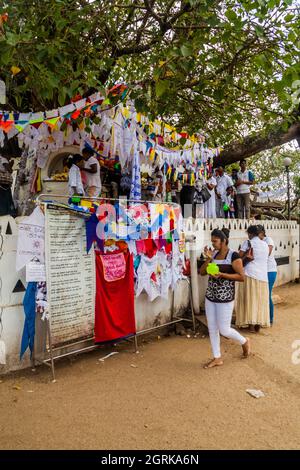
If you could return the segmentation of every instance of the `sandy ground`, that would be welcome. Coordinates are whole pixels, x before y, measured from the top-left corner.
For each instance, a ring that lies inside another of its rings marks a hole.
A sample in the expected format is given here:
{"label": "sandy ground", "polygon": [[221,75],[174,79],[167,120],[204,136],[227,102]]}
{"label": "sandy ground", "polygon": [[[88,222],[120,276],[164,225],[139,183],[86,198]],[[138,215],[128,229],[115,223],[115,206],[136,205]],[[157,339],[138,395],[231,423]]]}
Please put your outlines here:
{"label": "sandy ground", "polygon": [[[163,337],[141,344],[140,354],[134,354],[131,346],[127,344],[117,347],[119,354],[109,358],[103,364],[97,360],[107,352],[98,350],[81,356],[72,361],[66,360],[57,363],[57,382],[52,384],[49,369],[40,366],[34,375],[30,370],[1,378],[0,389],[0,448],[5,449],[237,449],[300,449],[300,366],[292,363],[292,342],[300,339],[300,285],[291,284],[274,290],[284,299],[284,303],[276,306],[276,322],[274,327],[252,337],[254,356],[245,360],[240,359],[240,346],[222,338],[225,366],[206,371],[201,367],[210,356],[209,338],[178,336]],[[266,398],[254,399],[246,393],[246,388],[256,388],[265,391]]]}

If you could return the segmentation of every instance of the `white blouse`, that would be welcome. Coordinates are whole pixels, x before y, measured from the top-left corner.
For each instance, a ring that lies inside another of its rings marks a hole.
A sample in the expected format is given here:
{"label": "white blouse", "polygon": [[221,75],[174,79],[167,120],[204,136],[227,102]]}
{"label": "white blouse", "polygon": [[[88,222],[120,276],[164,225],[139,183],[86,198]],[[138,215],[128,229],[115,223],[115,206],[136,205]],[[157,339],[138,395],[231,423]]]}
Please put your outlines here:
{"label": "white blouse", "polygon": [[[247,276],[263,282],[268,282],[268,266],[269,250],[268,245],[257,236],[250,240],[251,247],[253,248],[253,252],[254,260],[250,261],[244,268],[245,274]],[[241,245],[241,250],[245,253],[248,249],[248,239]]]}
{"label": "white blouse", "polygon": [[267,243],[268,247],[271,246],[273,247],[272,251],[268,258],[268,272],[277,272],[277,265],[274,254],[274,242],[271,237],[266,236],[263,240]]}
{"label": "white blouse", "polygon": [[[77,194],[84,195],[84,190],[81,177],[80,169],[74,164],[73,164],[69,171],[69,178],[68,182],[69,192],[70,197],[76,193]],[[76,188],[75,190],[72,188]]]}

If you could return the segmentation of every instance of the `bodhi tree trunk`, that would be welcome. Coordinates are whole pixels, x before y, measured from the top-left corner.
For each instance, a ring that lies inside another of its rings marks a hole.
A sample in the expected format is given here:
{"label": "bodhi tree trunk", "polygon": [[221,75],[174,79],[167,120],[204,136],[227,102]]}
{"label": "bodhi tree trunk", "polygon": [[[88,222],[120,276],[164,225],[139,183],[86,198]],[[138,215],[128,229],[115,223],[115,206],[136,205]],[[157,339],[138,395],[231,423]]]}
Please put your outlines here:
{"label": "bodhi tree trunk", "polygon": [[300,122],[293,123],[286,131],[281,127],[275,130],[271,130],[268,134],[264,135],[258,133],[254,135],[245,137],[242,141],[235,141],[225,146],[221,152],[219,158],[215,160],[214,166],[218,166],[218,164],[228,165],[236,162],[243,158],[248,158],[264,150],[267,150],[282,145],[295,139],[299,141],[300,137]]}

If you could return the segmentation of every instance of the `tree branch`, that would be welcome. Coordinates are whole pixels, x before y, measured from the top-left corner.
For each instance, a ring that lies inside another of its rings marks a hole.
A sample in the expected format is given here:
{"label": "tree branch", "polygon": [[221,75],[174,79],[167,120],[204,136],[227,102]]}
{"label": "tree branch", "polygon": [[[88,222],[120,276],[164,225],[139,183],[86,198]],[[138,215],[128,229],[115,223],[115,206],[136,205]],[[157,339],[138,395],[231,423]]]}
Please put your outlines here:
{"label": "tree branch", "polygon": [[234,163],[243,158],[247,158],[264,150],[267,150],[282,145],[300,137],[300,122],[295,122],[290,126],[288,130],[284,130],[281,125],[275,130],[270,131],[267,135],[256,134],[251,136],[247,136],[242,142],[238,141],[235,141],[225,146],[219,157],[215,162],[215,166],[222,164],[226,165]]}

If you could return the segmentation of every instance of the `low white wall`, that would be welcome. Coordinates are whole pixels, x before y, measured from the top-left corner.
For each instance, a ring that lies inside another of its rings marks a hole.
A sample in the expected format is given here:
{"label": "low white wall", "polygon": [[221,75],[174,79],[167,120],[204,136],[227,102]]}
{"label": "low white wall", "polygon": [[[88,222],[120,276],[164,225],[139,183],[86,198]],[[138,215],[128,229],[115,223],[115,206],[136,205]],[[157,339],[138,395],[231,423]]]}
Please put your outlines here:
{"label": "low white wall", "polygon": [[[15,220],[11,217],[2,216],[0,219],[0,340],[4,341],[6,349],[6,365],[0,365],[0,373],[29,365],[28,356],[21,364],[19,359],[20,347],[24,322],[24,313],[22,303],[26,284],[25,279],[25,269],[17,273],[15,268],[16,262],[17,228]],[[16,290],[20,292],[14,292]]]}
{"label": "low white wall", "polygon": [[[292,281],[299,277],[299,260],[300,256],[299,243],[299,225],[294,221],[285,221],[273,220],[271,221],[261,221],[260,223],[264,225],[267,234],[274,240],[275,244],[274,254],[277,261],[287,263],[278,265],[278,272],[275,287]],[[246,229],[250,225],[259,222],[238,219],[231,220],[219,219],[198,219],[194,222],[190,219],[185,221],[185,229],[186,235],[195,235],[196,238],[195,243],[197,258],[199,258],[205,245],[211,246],[211,231],[216,228],[222,229],[224,226],[230,230],[230,247],[238,251],[242,242],[247,239]],[[203,307],[205,293],[207,282],[207,278],[198,276],[199,303]]]}
{"label": "low white wall", "polygon": [[[0,340],[4,341],[6,349],[6,364],[0,364],[0,374],[13,370],[24,368],[30,365],[29,353],[26,352],[21,362],[19,358],[20,348],[24,322],[23,299],[26,286],[25,275],[25,269],[16,273],[17,223],[21,218],[14,219],[8,216],[2,216],[0,219]],[[166,323],[171,320],[172,297],[170,292],[168,300],[159,298],[149,303],[148,296],[143,292],[135,301],[136,321],[137,331],[139,331]],[[174,315],[180,316],[185,310],[188,305],[189,292],[187,283],[184,281],[180,281],[177,286],[175,293],[174,304]],[[37,328],[36,340],[39,344],[40,325],[39,321]],[[14,292],[14,290],[20,290],[20,292]]]}
{"label": "low white wall", "polygon": [[[26,285],[25,278],[25,270],[16,273],[15,266],[17,239],[17,229],[16,220],[10,217],[0,217],[0,340],[4,341],[6,348],[6,365],[0,365],[0,374],[29,366],[29,356],[26,352],[25,358],[20,363],[19,356],[20,346],[24,322],[24,314],[22,304]],[[299,269],[299,226],[294,222],[271,221],[265,223],[267,233],[275,240],[275,257],[289,257],[289,264],[278,267],[277,285],[286,283],[298,277]],[[250,222],[246,221],[228,221],[219,219],[213,220],[199,220],[193,221],[189,219],[185,221],[186,235],[196,235],[196,252],[199,257],[204,246],[210,243],[210,233],[213,228],[226,226],[231,229],[230,244],[234,249],[238,249],[240,244],[246,237],[245,231]],[[146,294],[142,294],[135,300],[137,332],[170,321],[172,303],[171,294],[168,301],[159,298],[153,302],[149,302]],[[181,315],[188,305],[188,287],[186,281],[182,281],[178,284],[175,294],[175,315]],[[205,279],[198,277],[199,303],[203,302],[206,283]],[[189,251],[189,242],[186,247]]]}

